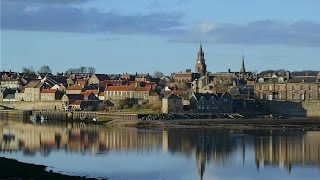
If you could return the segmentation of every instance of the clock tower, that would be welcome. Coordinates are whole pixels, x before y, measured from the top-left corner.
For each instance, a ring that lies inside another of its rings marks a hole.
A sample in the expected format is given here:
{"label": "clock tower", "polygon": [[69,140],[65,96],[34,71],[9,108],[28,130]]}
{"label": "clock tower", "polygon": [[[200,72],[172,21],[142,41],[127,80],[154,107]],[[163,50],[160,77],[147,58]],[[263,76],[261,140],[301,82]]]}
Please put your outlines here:
{"label": "clock tower", "polygon": [[204,57],[204,53],[202,49],[202,44],[200,44],[200,46],[197,59],[195,67],[195,72],[200,74],[200,76],[202,76],[206,74],[207,70],[206,71],[206,66]]}

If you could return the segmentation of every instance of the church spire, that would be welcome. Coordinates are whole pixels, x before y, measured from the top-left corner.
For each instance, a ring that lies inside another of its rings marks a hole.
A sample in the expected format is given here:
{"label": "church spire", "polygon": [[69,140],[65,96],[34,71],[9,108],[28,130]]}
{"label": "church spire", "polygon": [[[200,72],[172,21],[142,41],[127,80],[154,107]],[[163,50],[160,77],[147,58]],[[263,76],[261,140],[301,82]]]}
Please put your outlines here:
{"label": "church spire", "polygon": [[204,53],[202,48],[202,44],[200,42],[200,46],[198,54],[197,61],[195,67],[195,72],[200,74],[201,76],[205,75],[206,71],[206,66],[204,57]]}
{"label": "church spire", "polygon": [[245,69],[244,56],[242,56],[242,61],[240,71],[240,73],[244,73],[247,71]]}

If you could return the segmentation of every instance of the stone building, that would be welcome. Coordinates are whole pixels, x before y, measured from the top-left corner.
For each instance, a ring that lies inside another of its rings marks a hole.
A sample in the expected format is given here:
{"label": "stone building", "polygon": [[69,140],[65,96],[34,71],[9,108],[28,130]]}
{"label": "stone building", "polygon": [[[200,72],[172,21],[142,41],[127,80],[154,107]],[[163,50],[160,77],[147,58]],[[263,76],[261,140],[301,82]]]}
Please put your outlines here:
{"label": "stone building", "polygon": [[191,96],[190,101],[190,108],[192,112],[197,113],[214,113],[229,112],[233,112],[233,103],[231,95],[228,93],[217,93],[219,94],[211,93],[195,93]]}
{"label": "stone building", "polygon": [[84,86],[78,85],[69,85],[71,86],[67,87],[66,92],[66,94],[81,94],[83,87]]}
{"label": "stone building", "polygon": [[130,83],[126,85],[116,86],[107,86],[105,90],[105,100],[119,100],[123,99],[130,98],[147,101],[151,92],[153,91],[153,85],[149,84],[145,84],[143,87],[139,82],[130,82]]}
{"label": "stone building", "polygon": [[317,76],[296,76],[289,80],[287,86],[287,100],[290,101],[295,101],[314,100],[319,99],[319,87],[318,80]]}
{"label": "stone building", "polygon": [[204,57],[204,53],[202,48],[202,44],[200,44],[200,46],[197,59],[195,67],[195,72],[200,74],[200,76],[202,76],[206,74],[207,70],[207,69]]}
{"label": "stone building", "polygon": [[274,75],[273,77],[268,77],[262,78],[262,77],[258,79],[254,86],[254,91],[255,97],[256,99],[275,100],[287,100],[287,78],[285,77],[278,77]]}
{"label": "stone building", "polygon": [[190,69],[187,69],[187,70],[183,72],[181,71],[182,72],[177,72],[172,75],[172,78],[175,83],[190,82],[191,82],[200,77],[199,73],[192,73]]}
{"label": "stone building", "polygon": [[110,78],[108,75],[104,74],[94,74],[89,78],[88,83],[89,84],[96,84],[101,85],[105,80],[109,80]]}
{"label": "stone building", "polygon": [[26,86],[24,90],[24,92],[22,96],[21,95],[23,101],[40,101],[41,99],[41,91],[44,87],[45,86],[44,83],[41,82],[41,80],[31,80]]}
{"label": "stone building", "polygon": [[162,112],[167,114],[174,113],[181,113],[183,111],[183,107],[182,98],[179,96],[175,94],[172,93],[166,96],[162,99]]}
{"label": "stone building", "polygon": [[42,90],[41,91],[41,101],[49,101],[60,100],[62,98],[63,94],[63,93],[56,89],[44,89]]}

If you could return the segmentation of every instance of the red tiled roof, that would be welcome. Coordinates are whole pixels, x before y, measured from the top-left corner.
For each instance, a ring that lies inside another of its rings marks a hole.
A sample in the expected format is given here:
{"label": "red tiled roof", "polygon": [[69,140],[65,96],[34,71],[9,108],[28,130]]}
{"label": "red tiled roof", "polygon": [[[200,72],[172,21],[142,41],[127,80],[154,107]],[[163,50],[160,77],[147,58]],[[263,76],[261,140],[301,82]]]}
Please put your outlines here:
{"label": "red tiled roof", "polygon": [[104,92],[100,92],[98,96],[104,96]]}
{"label": "red tiled roof", "polygon": [[40,92],[43,93],[56,93],[57,91],[57,89],[44,89]]}
{"label": "red tiled roof", "polygon": [[134,91],[132,90],[128,90],[130,89],[129,86],[109,86],[104,90],[107,91]]}
{"label": "red tiled roof", "polygon": [[70,104],[73,105],[81,105],[82,101],[83,100],[77,100],[72,103]]}
{"label": "red tiled roof", "polygon": [[82,86],[76,85],[72,85],[68,87],[67,90],[82,90]]}
{"label": "red tiled roof", "polygon": [[99,90],[97,89],[93,89],[95,90],[92,89],[90,90],[86,90],[82,92],[81,93],[81,94],[85,94],[89,93],[90,95],[91,92],[96,95],[100,94],[99,93]]}

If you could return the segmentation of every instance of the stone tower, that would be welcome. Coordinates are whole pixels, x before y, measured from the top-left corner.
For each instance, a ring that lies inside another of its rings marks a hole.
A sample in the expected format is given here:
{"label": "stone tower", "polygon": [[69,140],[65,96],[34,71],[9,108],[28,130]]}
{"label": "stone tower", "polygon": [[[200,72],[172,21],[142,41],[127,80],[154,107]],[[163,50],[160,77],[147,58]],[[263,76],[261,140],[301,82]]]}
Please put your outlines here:
{"label": "stone tower", "polygon": [[207,70],[206,71],[206,66],[204,57],[204,53],[202,49],[202,44],[200,44],[200,48],[199,49],[197,61],[195,67],[195,72],[200,74],[202,76],[206,74]]}

